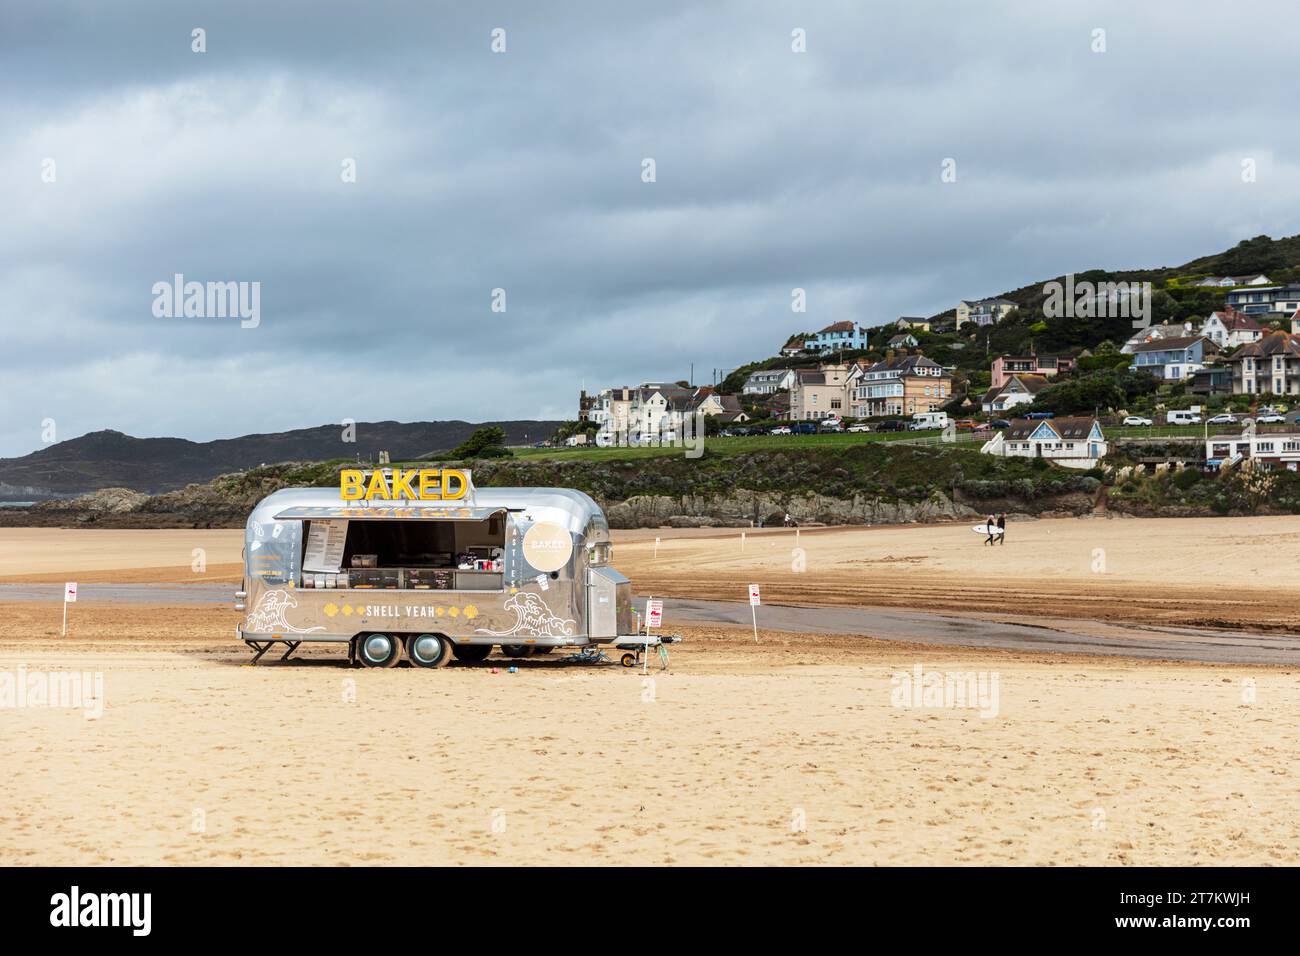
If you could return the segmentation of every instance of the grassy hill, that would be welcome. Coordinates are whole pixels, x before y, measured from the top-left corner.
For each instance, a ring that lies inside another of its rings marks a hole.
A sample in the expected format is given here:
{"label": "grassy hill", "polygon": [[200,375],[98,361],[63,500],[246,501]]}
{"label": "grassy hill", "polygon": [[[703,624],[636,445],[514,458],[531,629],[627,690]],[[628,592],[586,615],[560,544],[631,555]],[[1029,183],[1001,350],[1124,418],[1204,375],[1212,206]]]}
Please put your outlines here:
{"label": "grassy hill", "polygon": [[[202,442],[173,438],[137,438],[107,429],[60,442],[26,456],[0,460],[0,485],[14,488],[8,499],[73,494],[111,487],[124,487],[155,494],[268,463],[339,458],[374,460],[380,451],[387,451],[393,459],[414,458],[453,448],[467,439],[481,425],[460,421],[398,423],[400,422],[356,422],[352,443],[345,441],[343,427],[333,425]],[[551,435],[560,423],[549,421],[508,421],[492,423],[505,430],[509,442],[535,441]]]}

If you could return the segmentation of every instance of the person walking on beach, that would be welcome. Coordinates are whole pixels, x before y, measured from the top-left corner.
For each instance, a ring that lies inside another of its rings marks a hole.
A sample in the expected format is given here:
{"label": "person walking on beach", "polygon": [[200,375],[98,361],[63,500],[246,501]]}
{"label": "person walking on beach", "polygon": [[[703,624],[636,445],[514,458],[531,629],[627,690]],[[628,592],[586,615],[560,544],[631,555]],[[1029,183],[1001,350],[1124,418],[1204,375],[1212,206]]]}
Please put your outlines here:
{"label": "person walking on beach", "polygon": [[985,545],[993,545],[995,542],[994,538],[997,525],[995,517],[991,514],[987,516],[985,525],[987,534]]}
{"label": "person walking on beach", "polygon": [[998,544],[1005,544],[1006,513],[1000,513],[997,520],[998,536]]}

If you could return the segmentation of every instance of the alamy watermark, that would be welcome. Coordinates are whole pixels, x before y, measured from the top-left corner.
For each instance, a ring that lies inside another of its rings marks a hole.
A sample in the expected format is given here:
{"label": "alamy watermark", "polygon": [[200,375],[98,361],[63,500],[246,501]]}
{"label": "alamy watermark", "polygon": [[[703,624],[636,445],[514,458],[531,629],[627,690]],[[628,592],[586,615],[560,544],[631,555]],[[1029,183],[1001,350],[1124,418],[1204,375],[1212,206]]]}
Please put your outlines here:
{"label": "alamy watermark", "polygon": [[186,281],[183,274],[175,273],[171,282],[161,281],[154,283],[151,290],[154,297],[152,312],[157,318],[240,318],[240,328],[257,328],[260,324],[260,281],[212,281],[206,282]]}
{"label": "alamy watermark", "polygon": [[30,671],[21,663],[14,672],[0,670],[0,709],[43,708],[58,708],[81,709],[87,721],[97,719],[104,713],[103,672],[60,671],[56,672]]}
{"label": "alamy watermark", "polygon": [[923,671],[922,664],[916,664],[911,672],[904,671],[896,672],[891,679],[891,704],[897,708],[934,709],[977,709],[981,718],[995,718],[999,711],[999,672],[957,672]]}
{"label": "alamy watermark", "polygon": [[603,423],[595,435],[595,444],[599,447],[681,447],[686,450],[685,457],[695,459],[703,455],[706,426],[706,415],[699,410],[670,417],[666,416],[656,421],[627,422]]}
{"label": "alamy watermark", "polygon": [[1132,318],[1134,329],[1145,329],[1151,325],[1151,283],[1133,281],[1077,282],[1073,273],[1065,275],[1065,283],[1053,280],[1042,287],[1046,297],[1043,307],[1044,315],[1050,318],[1078,317],[1083,318]]}

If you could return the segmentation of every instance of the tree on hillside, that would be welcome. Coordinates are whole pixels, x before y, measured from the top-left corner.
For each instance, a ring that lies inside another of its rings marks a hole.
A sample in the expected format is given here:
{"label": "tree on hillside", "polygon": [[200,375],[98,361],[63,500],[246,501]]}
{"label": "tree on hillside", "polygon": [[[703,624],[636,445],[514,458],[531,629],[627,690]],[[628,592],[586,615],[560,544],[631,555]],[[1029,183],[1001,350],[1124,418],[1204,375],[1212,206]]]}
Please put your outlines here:
{"label": "tree on hillside", "polygon": [[463,460],[479,458],[509,457],[513,453],[504,446],[507,436],[503,429],[498,426],[485,426],[475,430],[469,439],[450,452],[449,458]]}

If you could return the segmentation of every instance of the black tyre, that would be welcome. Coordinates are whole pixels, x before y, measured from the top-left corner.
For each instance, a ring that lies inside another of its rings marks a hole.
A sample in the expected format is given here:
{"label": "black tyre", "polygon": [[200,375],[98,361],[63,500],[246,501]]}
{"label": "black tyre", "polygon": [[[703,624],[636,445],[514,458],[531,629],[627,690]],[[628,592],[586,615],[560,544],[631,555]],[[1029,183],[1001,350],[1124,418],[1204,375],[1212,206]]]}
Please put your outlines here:
{"label": "black tyre", "polygon": [[473,662],[481,662],[488,658],[492,650],[492,645],[482,644],[457,644],[452,647],[453,654],[458,661]]}
{"label": "black tyre", "polygon": [[533,656],[534,650],[534,646],[530,645],[500,645],[503,655],[514,658],[527,658]]}
{"label": "black tyre", "polygon": [[413,666],[429,668],[445,667],[452,658],[452,642],[442,635],[426,633],[406,637],[406,654]]}
{"label": "black tyre", "polygon": [[551,653],[554,649],[554,647],[549,645],[544,646],[538,645],[533,645],[533,655],[542,655]]}
{"label": "black tyre", "polygon": [[372,667],[387,668],[395,666],[400,660],[402,655],[402,643],[396,636],[377,633],[369,633],[357,636],[357,657],[365,666]]}

